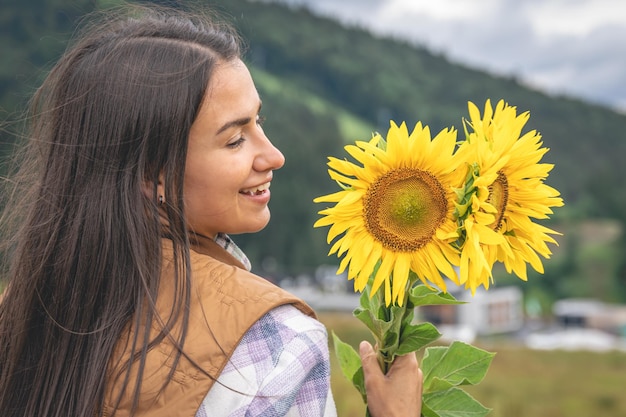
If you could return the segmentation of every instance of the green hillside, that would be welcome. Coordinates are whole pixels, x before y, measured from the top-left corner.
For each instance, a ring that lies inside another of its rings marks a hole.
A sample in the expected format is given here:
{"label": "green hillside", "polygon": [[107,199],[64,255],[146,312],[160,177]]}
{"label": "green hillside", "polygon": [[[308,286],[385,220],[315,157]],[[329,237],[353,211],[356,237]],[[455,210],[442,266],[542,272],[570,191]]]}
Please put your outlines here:
{"label": "green hillside", "polygon": [[[503,98],[521,111],[529,110],[532,115],[527,127],[541,131],[546,146],[552,149],[546,158],[557,165],[549,181],[562,192],[569,206],[578,202],[588,189],[593,188],[599,193],[596,177],[601,177],[603,183],[618,181],[626,171],[621,162],[621,157],[626,154],[626,117],[605,108],[562,97],[552,97],[519,84],[515,79],[498,77],[451,63],[443,57],[434,55],[427,50],[390,39],[378,38],[362,30],[344,28],[332,20],[316,17],[305,9],[255,2],[229,0],[216,3],[229,13],[249,44],[248,58],[253,65],[261,67],[285,80],[295,80],[306,88],[345,108],[382,129],[386,129],[389,119],[411,123],[421,120],[435,130],[452,125],[458,126],[462,116],[467,114],[467,101],[471,100],[481,107],[487,97],[494,101]],[[597,212],[584,214],[611,215],[607,208],[596,208]]]}
{"label": "green hillside", "polygon": [[[361,29],[344,27],[332,20],[315,16],[305,9],[288,7],[266,2],[238,0],[212,0],[201,4],[214,8],[237,27],[247,44],[246,57],[264,102],[267,133],[287,157],[287,165],[277,173],[273,185],[272,220],[268,228],[259,234],[237,238],[261,273],[276,277],[309,273],[320,263],[336,263],[336,259],[326,257],[325,231],[311,228],[319,209],[311,202],[314,197],[334,190],[336,186],[327,178],[325,162],[328,155],[339,155],[345,142],[370,138],[372,130],[386,131],[390,119],[411,125],[420,120],[436,131],[451,125],[459,127],[469,99],[481,107],[487,97],[494,101],[503,98],[521,111],[531,111],[528,128],[542,132],[545,146],[551,148],[545,160],[557,164],[548,182],[563,193],[567,206],[556,213],[553,225],[560,231],[574,231],[559,239],[561,245],[553,260],[546,263],[546,273],[543,278],[531,277],[530,289],[551,297],[582,295],[600,278],[604,284],[597,297],[626,300],[626,264],[619,255],[626,246],[623,236],[589,246],[579,224],[595,219],[611,219],[618,229],[626,224],[626,188],[620,185],[626,169],[621,160],[626,153],[626,116],[599,106],[564,97],[553,97],[525,87],[513,78],[499,77],[450,62],[444,57],[405,42],[375,36]],[[61,52],[78,16],[103,4],[116,4],[114,0],[72,2],[68,0],[31,0],[27,2],[16,2],[4,8],[0,33],[0,47],[4,56],[12,58],[0,65],[0,105],[5,111],[6,119],[14,119],[15,110],[21,108],[41,78],[42,70]],[[14,142],[8,127],[2,134],[2,141],[6,146]]]}
{"label": "green hillside", "polygon": [[[261,68],[280,82],[281,89],[267,90],[263,78],[258,78],[259,89],[266,98],[286,99],[275,95],[281,91],[292,91],[292,86],[298,85],[297,100],[317,114],[313,102],[324,103],[330,117],[339,125],[345,114],[351,114],[350,119],[363,121],[363,127],[354,130],[359,136],[345,135],[345,130],[339,128],[336,135],[345,141],[368,138],[370,129],[385,131],[390,119],[412,124],[421,119],[435,131],[450,125],[457,125],[467,113],[467,101],[471,100],[481,107],[487,98],[496,101],[501,98],[532,114],[527,127],[542,132],[545,146],[552,148],[544,160],[556,164],[548,183],[561,190],[567,205],[555,214],[557,230],[566,231],[566,236],[558,239],[562,247],[555,249],[555,258],[546,263],[546,274],[538,281],[532,281],[529,290],[564,296],[594,296],[614,299],[626,296],[626,269],[618,254],[625,243],[612,239],[599,244],[591,244],[577,225],[583,220],[589,226],[589,219],[613,218],[618,229],[626,222],[626,188],[619,185],[626,170],[620,160],[626,153],[626,117],[609,109],[567,97],[555,97],[527,88],[512,78],[500,77],[449,62],[445,57],[432,54],[428,50],[395,40],[377,37],[363,30],[343,27],[330,19],[317,17],[304,8],[290,8],[275,4],[230,0],[216,3],[216,7],[233,21],[248,43],[247,59],[254,68]],[[300,134],[283,139],[282,126],[268,123],[268,132],[287,154],[312,137],[306,125],[301,125]],[[307,176],[286,166],[283,175],[307,184]],[[271,241],[281,223],[272,223],[263,234]],[[265,256],[271,251],[294,250],[291,245],[271,247],[264,246]],[[286,257],[283,264],[290,272],[309,264],[290,264]],[[314,250],[304,257],[315,264],[321,261]],[[255,248],[256,236],[242,239],[245,246]],[[307,234],[314,217],[308,223],[304,222],[297,231]],[[269,121],[277,115],[268,108]],[[281,203],[273,202],[274,213]],[[341,113],[335,113],[336,106],[343,109]]]}

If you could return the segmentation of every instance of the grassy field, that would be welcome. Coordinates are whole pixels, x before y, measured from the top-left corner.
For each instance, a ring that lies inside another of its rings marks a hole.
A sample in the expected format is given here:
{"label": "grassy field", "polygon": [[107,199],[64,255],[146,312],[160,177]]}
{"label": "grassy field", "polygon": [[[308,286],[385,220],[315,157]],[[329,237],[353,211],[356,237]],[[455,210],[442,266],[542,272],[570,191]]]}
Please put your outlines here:
{"label": "grassy field", "polygon": [[[472,395],[492,410],[489,417],[619,417],[626,416],[626,352],[600,353],[560,351],[535,351],[502,343],[486,346],[476,345],[497,353],[486,377],[479,385],[466,388]],[[343,376],[333,356],[332,361],[332,384],[339,417],[364,417],[364,407],[357,392]],[[368,337],[365,327],[357,320],[346,314],[321,314],[320,318],[330,331],[334,331],[345,341],[356,346],[360,340]]]}

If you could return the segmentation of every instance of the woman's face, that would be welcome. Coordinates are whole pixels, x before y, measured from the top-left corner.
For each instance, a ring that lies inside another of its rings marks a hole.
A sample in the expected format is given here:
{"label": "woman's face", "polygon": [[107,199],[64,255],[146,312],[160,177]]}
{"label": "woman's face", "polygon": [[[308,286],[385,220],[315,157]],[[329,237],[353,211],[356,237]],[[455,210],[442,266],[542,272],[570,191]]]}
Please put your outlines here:
{"label": "woman's face", "polygon": [[216,66],[198,115],[191,128],[188,144],[188,151],[184,181],[184,202],[189,225],[191,231],[212,238],[219,232],[234,234],[260,231],[270,220],[268,204],[270,198],[269,186],[272,179],[272,171],[284,165],[284,156],[270,142],[263,131],[259,114],[261,102],[248,69],[241,60],[220,63]]}

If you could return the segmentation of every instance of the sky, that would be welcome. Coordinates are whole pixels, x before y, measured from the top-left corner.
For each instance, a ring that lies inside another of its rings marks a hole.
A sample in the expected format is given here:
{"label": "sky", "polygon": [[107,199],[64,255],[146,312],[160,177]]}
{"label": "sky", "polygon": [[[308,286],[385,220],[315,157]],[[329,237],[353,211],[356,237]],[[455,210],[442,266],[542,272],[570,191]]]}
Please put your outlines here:
{"label": "sky", "polygon": [[304,5],[318,14],[338,19],[350,25],[357,25],[378,34],[405,39],[443,55],[451,61],[498,75],[513,76],[524,85],[553,94],[560,94],[607,106],[626,114],[626,0],[278,0],[285,3]]}

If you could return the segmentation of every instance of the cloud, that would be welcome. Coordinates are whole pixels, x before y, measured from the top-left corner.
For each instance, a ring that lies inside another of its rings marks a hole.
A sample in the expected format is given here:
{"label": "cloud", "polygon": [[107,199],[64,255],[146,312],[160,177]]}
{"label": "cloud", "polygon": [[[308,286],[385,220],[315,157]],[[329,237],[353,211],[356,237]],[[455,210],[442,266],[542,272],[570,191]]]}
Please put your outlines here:
{"label": "cloud", "polygon": [[443,53],[452,60],[497,74],[512,75],[534,87],[548,92],[571,95],[626,111],[626,2],[618,0],[485,0],[476,3],[463,0],[415,1],[411,0],[282,0],[291,4],[306,5],[312,10],[324,15],[334,17],[346,23],[368,28],[375,33],[403,38],[425,46],[434,51]]}

